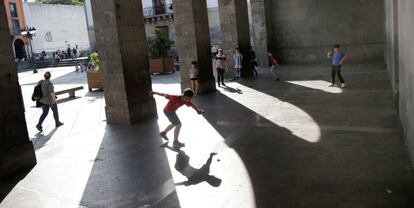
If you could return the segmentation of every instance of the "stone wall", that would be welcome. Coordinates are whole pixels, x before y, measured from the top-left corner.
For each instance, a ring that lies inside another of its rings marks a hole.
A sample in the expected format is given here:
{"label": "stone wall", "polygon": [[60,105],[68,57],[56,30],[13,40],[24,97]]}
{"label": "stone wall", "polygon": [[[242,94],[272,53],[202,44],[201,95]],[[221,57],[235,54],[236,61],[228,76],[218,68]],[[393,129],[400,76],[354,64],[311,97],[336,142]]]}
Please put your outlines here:
{"label": "stone wall", "polygon": [[[414,60],[412,57],[414,53],[414,27],[413,23],[414,15],[414,1],[410,0],[398,0],[398,23],[399,27],[398,32],[399,45],[398,43],[399,53],[399,109],[400,117],[407,145],[410,151],[411,161],[414,161],[414,90]],[[413,166],[414,168],[414,162],[412,162]]]}
{"label": "stone wall", "polygon": [[349,62],[374,62],[383,61],[384,53],[384,4],[378,0],[349,0],[343,1],[321,0],[274,0],[269,2],[271,7],[270,14],[269,49],[275,51],[282,63],[316,63],[327,62],[326,55],[327,50],[336,43],[341,44],[347,53],[349,58]]}

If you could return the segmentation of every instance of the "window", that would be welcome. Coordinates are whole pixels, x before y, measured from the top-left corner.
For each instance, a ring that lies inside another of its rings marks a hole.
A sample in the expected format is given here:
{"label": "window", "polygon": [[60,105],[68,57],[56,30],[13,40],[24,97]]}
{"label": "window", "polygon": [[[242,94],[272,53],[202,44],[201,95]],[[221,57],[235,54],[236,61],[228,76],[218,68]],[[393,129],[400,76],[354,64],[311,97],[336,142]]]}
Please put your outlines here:
{"label": "window", "polygon": [[10,3],[9,8],[10,6],[10,11],[11,17],[18,17],[18,15],[17,8],[15,3]]}
{"label": "window", "polygon": [[15,34],[20,34],[20,25],[18,20],[17,19],[13,19],[12,22],[13,26],[13,30]]}

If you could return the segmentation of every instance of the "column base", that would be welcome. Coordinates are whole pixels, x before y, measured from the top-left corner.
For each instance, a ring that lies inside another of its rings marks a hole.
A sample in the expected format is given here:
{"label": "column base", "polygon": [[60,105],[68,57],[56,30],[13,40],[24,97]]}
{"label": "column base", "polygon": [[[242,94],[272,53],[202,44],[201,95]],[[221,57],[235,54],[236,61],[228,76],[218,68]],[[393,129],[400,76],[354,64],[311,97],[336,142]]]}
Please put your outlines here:
{"label": "column base", "polygon": [[5,154],[0,160],[0,179],[12,177],[17,175],[21,173],[26,170],[33,168],[37,163],[33,145],[31,141],[18,146],[13,147],[7,152]]}
{"label": "column base", "polygon": [[108,124],[132,124],[141,122],[157,116],[157,112],[155,100],[151,99],[149,101],[135,105],[136,106],[107,106],[105,107],[106,115],[107,119],[106,119]]}
{"label": "column base", "polygon": [[205,80],[199,80],[199,94],[205,94],[207,93],[216,91],[216,89],[215,78],[211,78],[213,79]]}

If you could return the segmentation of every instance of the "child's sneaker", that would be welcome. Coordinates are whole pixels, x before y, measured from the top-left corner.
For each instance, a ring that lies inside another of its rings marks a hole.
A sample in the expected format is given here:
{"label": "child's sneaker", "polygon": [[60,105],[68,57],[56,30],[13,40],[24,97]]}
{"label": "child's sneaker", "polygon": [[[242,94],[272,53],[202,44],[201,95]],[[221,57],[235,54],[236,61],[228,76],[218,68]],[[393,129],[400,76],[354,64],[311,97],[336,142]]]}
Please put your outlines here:
{"label": "child's sneaker", "polygon": [[342,83],[341,88],[346,88],[346,84],[344,83]]}
{"label": "child's sneaker", "polygon": [[165,132],[160,132],[160,135],[164,140],[168,141],[169,140]]}
{"label": "child's sneaker", "polygon": [[180,148],[185,146],[185,144],[183,143],[178,142],[174,141],[173,143],[173,147],[176,148]]}
{"label": "child's sneaker", "polygon": [[336,87],[336,85],[334,84],[330,84],[329,87]]}

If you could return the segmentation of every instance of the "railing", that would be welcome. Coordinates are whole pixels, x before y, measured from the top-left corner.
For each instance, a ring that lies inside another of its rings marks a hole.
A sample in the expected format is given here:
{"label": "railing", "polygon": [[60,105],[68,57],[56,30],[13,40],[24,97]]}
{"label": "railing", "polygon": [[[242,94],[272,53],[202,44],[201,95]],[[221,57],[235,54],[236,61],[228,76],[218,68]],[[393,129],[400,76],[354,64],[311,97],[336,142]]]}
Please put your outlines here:
{"label": "railing", "polygon": [[143,9],[144,17],[154,16],[158,15],[173,14],[173,5],[171,4],[163,4],[159,6],[149,7]]}

